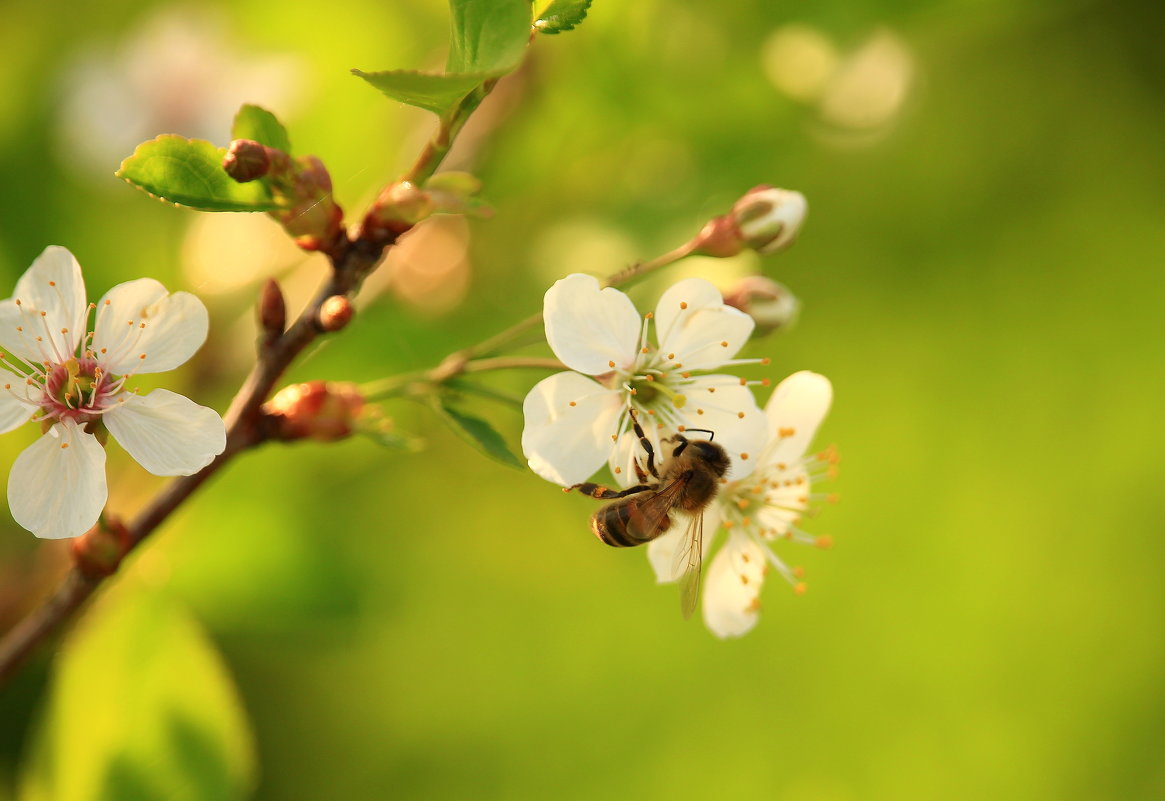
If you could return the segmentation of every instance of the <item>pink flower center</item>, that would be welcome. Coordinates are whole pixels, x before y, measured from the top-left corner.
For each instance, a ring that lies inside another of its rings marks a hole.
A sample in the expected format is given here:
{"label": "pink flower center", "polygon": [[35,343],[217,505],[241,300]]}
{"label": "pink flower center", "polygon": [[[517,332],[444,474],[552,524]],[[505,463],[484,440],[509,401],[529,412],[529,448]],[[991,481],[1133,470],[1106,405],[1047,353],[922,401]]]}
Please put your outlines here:
{"label": "pink flower center", "polygon": [[110,400],[117,394],[119,382],[110,381],[110,376],[92,358],[71,358],[62,363],[48,367],[45,380],[45,390],[40,403],[44,415],[49,418],[62,419],[71,419],[79,423],[86,423],[96,419],[110,404]]}

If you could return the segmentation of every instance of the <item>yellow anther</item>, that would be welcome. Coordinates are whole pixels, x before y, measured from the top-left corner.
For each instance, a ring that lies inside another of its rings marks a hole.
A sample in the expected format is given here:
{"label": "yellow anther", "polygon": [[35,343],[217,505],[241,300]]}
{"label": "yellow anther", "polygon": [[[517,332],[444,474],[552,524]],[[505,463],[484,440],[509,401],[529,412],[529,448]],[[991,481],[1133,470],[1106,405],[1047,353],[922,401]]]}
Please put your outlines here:
{"label": "yellow anther", "polygon": [[62,443],[60,447],[63,449],[65,449],[69,447],[69,444],[67,443]]}
{"label": "yellow anther", "polygon": [[616,474],[620,474],[622,471],[621,467],[616,466],[613,472]]}
{"label": "yellow anther", "polygon": [[681,373],[681,376],[686,379],[690,378],[692,373],[685,371]]}
{"label": "yellow anther", "polygon": [[649,347],[645,346],[641,348],[641,354],[645,354],[649,353]]}
{"label": "yellow anther", "polygon": [[746,612],[758,612],[761,608],[761,603],[758,596],[754,596],[746,607],[744,611]]}
{"label": "yellow anther", "polygon": [[675,354],[673,353],[669,353],[667,357],[667,359],[672,360],[675,358]]}
{"label": "yellow anther", "polygon": [[56,286],[56,282],[54,281],[49,281],[49,286],[55,287]]}
{"label": "yellow anther", "polygon": [[742,419],[745,417],[745,413],[742,411],[740,412],[738,412],[738,418]]}
{"label": "yellow anther", "polygon": [[687,309],[689,307],[688,306],[687,302],[685,302],[681,301],[679,305],[680,305],[681,310]]}
{"label": "yellow anther", "polygon": [[825,549],[830,549],[833,545],[833,538],[828,535],[821,535],[816,538],[814,543],[818,548]]}
{"label": "yellow anther", "polygon": [[781,438],[786,438],[794,436],[795,432],[795,429],[791,427],[782,427],[778,429],[778,436]]}
{"label": "yellow anther", "polygon": [[801,579],[805,577],[806,572],[803,566],[795,566],[792,570],[793,575],[797,578]]}
{"label": "yellow anther", "polygon": [[608,362],[608,366],[612,368],[616,367],[616,363],[612,360]]}
{"label": "yellow anther", "polygon": [[697,414],[702,415],[704,414],[704,410],[699,408],[695,411],[697,411]]}
{"label": "yellow anther", "polygon": [[751,517],[747,516],[741,517],[741,524],[745,526],[751,525],[752,521]]}
{"label": "yellow anther", "polygon": [[748,453],[741,453],[740,455],[740,459],[742,460],[746,460],[750,457]]}
{"label": "yellow anther", "polygon": [[794,592],[798,595],[803,595],[807,590],[807,585],[803,582],[798,582],[794,587]]}
{"label": "yellow anther", "polygon": [[743,574],[740,574],[740,578],[743,585],[747,585],[749,582],[747,575]]}
{"label": "yellow anther", "polygon": [[720,345],[723,347],[727,348],[729,344],[727,341],[721,341]]}
{"label": "yellow anther", "polygon": [[569,404],[570,407],[574,407],[577,406],[577,403],[573,401],[570,401]]}
{"label": "yellow anther", "polygon": [[650,374],[649,374],[645,376],[646,381],[650,382],[654,382],[654,376]]}

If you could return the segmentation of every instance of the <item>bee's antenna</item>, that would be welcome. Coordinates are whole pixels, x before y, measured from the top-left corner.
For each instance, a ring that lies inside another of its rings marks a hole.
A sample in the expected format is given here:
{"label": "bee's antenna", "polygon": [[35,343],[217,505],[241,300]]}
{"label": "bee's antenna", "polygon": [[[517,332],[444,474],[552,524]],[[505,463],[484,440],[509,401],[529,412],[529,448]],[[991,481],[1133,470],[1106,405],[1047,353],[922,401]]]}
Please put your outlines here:
{"label": "bee's antenna", "polygon": [[684,431],[685,434],[692,431],[705,433],[709,434],[709,441],[714,441],[714,432],[711,430],[699,428],[685,428]]}

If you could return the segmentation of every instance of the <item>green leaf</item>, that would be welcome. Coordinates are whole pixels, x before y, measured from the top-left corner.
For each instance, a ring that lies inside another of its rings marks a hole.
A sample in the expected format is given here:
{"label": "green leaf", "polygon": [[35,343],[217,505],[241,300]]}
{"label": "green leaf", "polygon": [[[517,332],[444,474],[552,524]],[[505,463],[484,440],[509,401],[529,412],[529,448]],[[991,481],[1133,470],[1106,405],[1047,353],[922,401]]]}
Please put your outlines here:
{"label": "green leaf", "polygon": [[255,141],[268,147],[277,149],[289,154],[291,153],[291,145],[287,131],[274,114],[256,105],[244,104],[235,116],[231,134],[233,139],[247,139]]}
{"label": "green leaf", "polygon": [[583,21],[591,4],[591,0],[553,0],[539,15],[533,26],[538,32],[548,34],[555,34],[571,30]]}
{"label": "green leaf", "polygon": [[55,666],[50,700],[21,783],[20,801],[141,801],[163,798],[173,801],[232,801],[247,798],[254,783],[255,767],[253,741],[235,690],[217,652],[195,622],[169,598],[136,584],[122,584],[91,609],[66,645]]}
{"label": "green leaf", "polygon": [[486,455],[504,464],[521,469],[525,466],[509,448],[504,439],[488,422],[461,412],[443,400],[434,400],[433,407],[439,416],[443,419],[466,441],[477,448]]}
{"label": "green leaf", "polygon": [[243,184],[235,182],[221,167],[225,151],[204,140],[190,140],[179,136],[167,134],[141,144],[130,157],[123,161],[116,175],[161,201],[205,211],[269,211],[278,208],[269,191],[260,180]]}
{"label": "green leaf", "polygon": [[468,74],[440,75],[415,71],[396,70],[368,73],[353,68],[353,73],[368,82],[390,98],[443,115],[455,106],[468,94],[492,76],[484,74]]}
{"label": "green leaf", "polygon": [[486,73],[498,75],[511,71],[521,62],[531,33],[531,11],[530,0],[449,0],[452,18],[450,44],[446,73]]}

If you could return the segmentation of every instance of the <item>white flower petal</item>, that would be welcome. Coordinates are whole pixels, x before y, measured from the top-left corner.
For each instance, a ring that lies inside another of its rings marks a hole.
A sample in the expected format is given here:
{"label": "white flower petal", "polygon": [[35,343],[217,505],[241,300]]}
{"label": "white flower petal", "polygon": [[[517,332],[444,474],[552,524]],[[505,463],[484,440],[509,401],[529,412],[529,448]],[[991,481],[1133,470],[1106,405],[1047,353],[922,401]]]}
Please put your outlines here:
{"label": "white flower petal", "polygon": [[601,289],[596,278],[582,274],[573,274],[558,281],[546,292],[544,300],[544,316],[547,341],[556,355],[567,367],[589,375],[600,375],[613,370],[611,363],[620,368],[629,368],[636,359],[641,329],[641,319],[632,302],[621,292],[612,288]]}
{"label": "white flower petal", "polygon": [[168,293],[164,286],[154,279],[143,278],[116,285],[97,304],[93,348],[108,371],[115,374],[164,372],[173,369],[188,360],[205,341],[208,329],[208,315],[205,307],[197,297],[185,292]]}
{"label": "white flower petal", "polygon": [[105,471],[105,452],[94,436],[83,432],[72,420],[57,424],[20,454],[13,465],[8,481],[8,498],[12,516],[17,523],[41,538],[56,539],[82,535],[95,524],[107,500],[107,489]]}
{"label": "white flower petal", "polygon": [[764,464],[786,463],[790,464],[799,460],[808,448],[817,429],[830,408],[832,397],[832,388],[828,379],[819,374],[808,371],[800,371],[789,376],[780,383],[766,405],[765,412],[769,429],[769,445],[763,457]]}
{"label": "white flower petal", "polygon": [[738,637],[748,632],[758,621],[759,595],[764,578],[766,556],[762,548],[750,537],[735,530],[708,567],[704,582],[703,613],[706,626],[718,637]]}
{"label": "white flower petal", "polygon": [[680,362],[685,370],[698,370],[715,368],[734,357],[747,341],[755,325],[751,317],[744,312],[724,304],[721,294],[711,282],[698,278],[689,278],[674,285],[661,296],[655,314],[656,329],[661,353],[675,354],[675,361]]}
{"label": "white flower petal", "polygon": [[523,406],[525,424],[522,436],[522,448],[532,470],[545,479],[566,486],[585,481],[603,464],[613,444],[612,440],[622,405],[617,393],[577,373],[563,372],[551,376],[536,384],[526,396]]}
{"label": "white flower petal", "polygon": [[216,411],[197,404],[182,395],[163,389],[157,389],[144,396],[128,394],[122,396],[125,400],[105,414],[104,420],[109,430],[123,448],[150,473],[165,476],[193,474],[209,464],[225,447],[225,425]]}
{"label": "white flower petal", "polygon": [[0,303],[0,344],[26,362],[37,362],[45,360],[62,361],[73,355],[85,331],[87,308],[84,284],[79,264],[68,250],[59,246],[48,246],[18,281],[12,298]]}
{"label": "white flower petal", "polygon": [[[647,453],[627,421],[628,428],[620,436],[618,441],[611,447],[608,465],[618,484],[624,488],[640,483],[634,465],[636,460],[647,474]],[[665,455],[666,446],[660,444],[660,433],[657,427],[649,425],[644,428],[644,434],[652,445],[656,470],[658,471]],[[647,482],[653,480],[648,472]],[[641,419],[651,419],[642,414]]]}
{"label": "white flower petal", "polygon": [[29,385],[24,377],[0,371],[0,433],[6,433],[27,422],[36,410],[33,399],[38,399],[44,394],[39,384]]}
{"label": "white flower petal", "polygon": [[682,409],[684,426],[688,428],[710,430],[713,434],[713,441],[724,447],[733,461],[726,476],[729,480],[738,480],[752,473],[768,439],[768,421],[757,405],[754,397],[748,387],[740,385],[737,378],[724,375],[694,377],[685,391],[687,401]]}
{"label": "white flower petal", "polygon": [[[647,546],[647,555],[658,583],[670,583],[678,580],[682,574],[675,563],[678,548],[683,544],[683,538],[687,530],[687,523],[690,518],[678,514],[673,520],[673,524],[668,533],[649,542]],[[702,549],[702,556],[705,560],[719,529],[721,516],[714,503],[705,510]]]}

